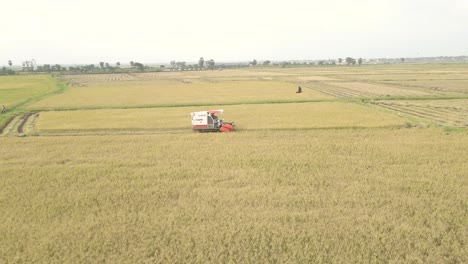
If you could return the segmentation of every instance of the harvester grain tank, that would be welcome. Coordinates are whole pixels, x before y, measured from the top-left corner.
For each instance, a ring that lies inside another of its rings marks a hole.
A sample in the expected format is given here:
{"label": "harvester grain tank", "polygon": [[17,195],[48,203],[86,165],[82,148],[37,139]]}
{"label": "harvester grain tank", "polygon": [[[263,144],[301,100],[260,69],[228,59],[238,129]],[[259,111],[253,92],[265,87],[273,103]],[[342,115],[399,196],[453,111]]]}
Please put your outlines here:
{"label": "harvester grain tank", "polygon": [[218,110],[211,110],[195,112],[191,112],[192,122],[192,130],[202,132],[230,132],[235,130],[234,122],[227,122],[222,119],[218,118],[217,114],[224,114],[223,108]]}

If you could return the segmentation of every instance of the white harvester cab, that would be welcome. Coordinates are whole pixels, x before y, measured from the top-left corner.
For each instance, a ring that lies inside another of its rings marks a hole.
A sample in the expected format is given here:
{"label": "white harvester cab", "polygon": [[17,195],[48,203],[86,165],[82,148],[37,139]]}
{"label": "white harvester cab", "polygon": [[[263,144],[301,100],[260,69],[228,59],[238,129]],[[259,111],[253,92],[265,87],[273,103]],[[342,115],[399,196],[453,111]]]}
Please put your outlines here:
{"label": "white harvester cab", "polygon": [[223,109],[217,110],[211,110],[196,112],[191,112],[192,122],[192,128],[194,131],[207,132],[229,132],[234,130],[234,124],[231,122],[225,122],[216,115],[225,113]]}

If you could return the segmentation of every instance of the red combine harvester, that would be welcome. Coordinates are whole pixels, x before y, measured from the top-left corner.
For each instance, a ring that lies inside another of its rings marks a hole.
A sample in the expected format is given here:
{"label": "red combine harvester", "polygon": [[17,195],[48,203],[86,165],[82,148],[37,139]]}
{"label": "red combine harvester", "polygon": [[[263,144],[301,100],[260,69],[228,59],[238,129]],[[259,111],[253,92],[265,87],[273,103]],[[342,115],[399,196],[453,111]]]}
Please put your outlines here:
{"label": "red combine harvester", "polygon": [[224,110],[220,109],[221,110],[212,110],[196,112],[191,112],[192,122],[192,130],[202,132],[230,132],[235,130],[234,122],[227,122],[223,120],[218,118],[217,114],[223,114]]}

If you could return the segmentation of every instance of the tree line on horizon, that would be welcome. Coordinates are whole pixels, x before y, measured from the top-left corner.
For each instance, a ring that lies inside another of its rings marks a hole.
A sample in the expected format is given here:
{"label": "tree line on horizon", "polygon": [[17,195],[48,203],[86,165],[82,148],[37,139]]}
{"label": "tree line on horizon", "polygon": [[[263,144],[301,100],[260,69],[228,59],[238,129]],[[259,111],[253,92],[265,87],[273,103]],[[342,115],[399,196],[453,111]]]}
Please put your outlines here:
{"label": "tree line on horizon", "polygon": [[[45,64],[36,66],[29,63],[23,62],[23,66],[22,71],[27,72],[44,72],[48,73],[53,72],[66,72],[74,74],[87,73],[113,73],[136,72],[143,72],[147,71],[152,72],[178,70],[214,70],[216,66],[220,69],[224,68],[239,67],[272,66],[286,67],[290,65],[309,65],[326,66],[341,65],[344,63],[349,66],[357,65],[361,66],[364,63],[362,58],[355,59],[351,57],[346,57],[345,59],[339,58],[336,60],[320,60],[316,62],[295,62],[287,61],[273,62],[269,60],[265,60],[261,64],[255,59],[242,64],[227,65],[225,64],[217,65],[213,59],[206,60],[201,56],[197,64],[188,64],[184,61],[170,61],[169,65],[149,66],[139,62],[133,61],[129,62],[130,67],[122,68],[120,61],[113,64],[102,61],[97,64],[90,64],[65,67],[58,64]],[[17,72],[12,68],[13,64],[12,60],[8,60],[8,68],[4,66],[0,70],[0,75],[13,75]],[[404,63],[405,59],[401,57],[400,62]]]}

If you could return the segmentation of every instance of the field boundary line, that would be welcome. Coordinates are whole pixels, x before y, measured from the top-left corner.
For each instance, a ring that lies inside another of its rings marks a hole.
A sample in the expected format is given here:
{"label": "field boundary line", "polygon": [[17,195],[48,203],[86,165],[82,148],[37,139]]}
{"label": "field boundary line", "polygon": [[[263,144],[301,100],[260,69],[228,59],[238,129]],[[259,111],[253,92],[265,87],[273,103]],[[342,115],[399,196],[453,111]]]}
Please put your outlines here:
{"label": "field boundary line", "polygon": [[215,103],[193,103],[171,104],[160,104],[125,106],[97,106],[75,107],[40,108],[32,108],[27,110],[34,112],[63,111],[92,110],[121,109],[133,109],[156,108],[167,108],[190,107],[200,107],[219,106],[242,105],[280,104],[299,103],[311,103],[334,102],[366,102],[378,100],[443,100],[468,99],[468,96],[461,96],[453,97],[455,96],[441,97],[412,97],[392,96],[387,97],[362,97],[344,98],[322,99],[287,100],[275,100],[235,102]]}
{"label": "field boundary line", "polygon": [[236,102],[214,103],[193,103],[171,104],[157,104],[145,105],[123,106],[95,106],[77,107],[43,108],[38,108],[30,109],[30,111],[40,111],[44,112],[51,111],[62,111],[85,110],[94,110],[117,109],[128,109],[151,108],[170,108],[187,107],[210,106],[222,106],[235,105],[268,104],[281,104],[296,103],[331,102],[350,101],[337,98],[331,99],[315,99],[293,100],[276,100],[254,101]]}
{"label": "field boundary line", "polygon": [[[180,134],[198,134],[198,132],[194,132],[191,128],[187,127],[186,129],[168,130],[120,130],[114,129],[92,130],[52,130],[38,133],[33,136],[47,137],[64,136],[100,136],[137,135]],[[257,131],[305,131],[328,130],[347,130],[345,129],[354,130],[381,129],[401,129],[410,128],[406,123],[401,125],[394,125],[372,126],[367,127],[365,126],[341,126],[319,127],[284,128],[257,128],[237,129],[234,133],[239,133]]]}

